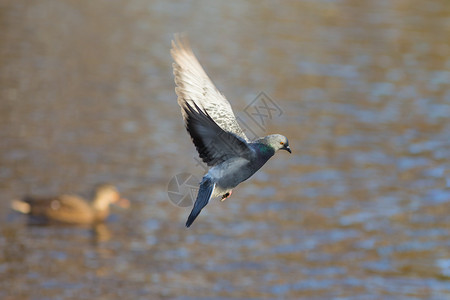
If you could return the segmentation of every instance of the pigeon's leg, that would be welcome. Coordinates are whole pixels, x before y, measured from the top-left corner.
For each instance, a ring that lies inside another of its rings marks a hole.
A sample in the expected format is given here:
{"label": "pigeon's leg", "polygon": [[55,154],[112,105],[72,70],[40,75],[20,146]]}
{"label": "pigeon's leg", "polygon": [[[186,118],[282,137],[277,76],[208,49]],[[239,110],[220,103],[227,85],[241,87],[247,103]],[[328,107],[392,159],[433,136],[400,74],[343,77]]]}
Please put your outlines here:
{"label": "pigeon's leg", "polygon": [[231,196],[232,192],[232,190],[230,190],[230,191],[226,193],[222,196],[221,201],[224,201]]}

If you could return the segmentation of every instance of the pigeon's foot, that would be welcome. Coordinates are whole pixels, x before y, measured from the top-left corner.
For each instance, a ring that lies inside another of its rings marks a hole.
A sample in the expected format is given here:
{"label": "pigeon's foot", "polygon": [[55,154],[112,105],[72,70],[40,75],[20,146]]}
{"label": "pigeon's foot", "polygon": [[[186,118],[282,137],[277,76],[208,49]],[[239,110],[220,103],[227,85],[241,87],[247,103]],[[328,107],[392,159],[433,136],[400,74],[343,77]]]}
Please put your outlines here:
{"label": "pigeon's foot", "polygon": [[232,190],[229,190],[231,191],[226,193],[222,196],[221,201],[224,201],[231,196],[232,192]]}

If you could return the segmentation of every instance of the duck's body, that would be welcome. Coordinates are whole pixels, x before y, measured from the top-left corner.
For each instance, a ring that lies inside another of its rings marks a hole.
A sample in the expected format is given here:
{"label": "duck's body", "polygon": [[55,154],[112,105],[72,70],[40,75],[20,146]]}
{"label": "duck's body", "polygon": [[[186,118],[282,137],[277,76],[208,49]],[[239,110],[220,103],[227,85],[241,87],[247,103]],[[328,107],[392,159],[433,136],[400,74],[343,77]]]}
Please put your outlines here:
{"label": "duck's body", "polygon": [[67,194],[54,197],[37,197],[27,196],[20,200],[14,200],[12,204],[12,208],[17,211],[30,216],[42,222],[54,222],[70,224],[92,224],[102,222],[108,217],[110,212],[109,205],[115,203],[128,203],[126,199],[121,199],[118,191],[114,186],[107,184],[97,186],[93,201],[89,202],[79,196],[75,195]]}

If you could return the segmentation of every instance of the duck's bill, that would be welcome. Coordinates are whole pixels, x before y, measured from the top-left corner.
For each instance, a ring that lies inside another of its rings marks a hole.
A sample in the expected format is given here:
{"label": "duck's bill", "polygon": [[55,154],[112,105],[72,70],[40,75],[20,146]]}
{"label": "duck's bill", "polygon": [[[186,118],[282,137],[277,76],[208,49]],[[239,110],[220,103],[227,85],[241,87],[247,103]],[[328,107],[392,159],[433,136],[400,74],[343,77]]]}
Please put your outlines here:
{"label": "duck's bill", "polygon": [[125,198],[123,198],[119,199],[117,202],[113,203],[117,206],[125,209],[130,207],[130,202],[129,200]]}

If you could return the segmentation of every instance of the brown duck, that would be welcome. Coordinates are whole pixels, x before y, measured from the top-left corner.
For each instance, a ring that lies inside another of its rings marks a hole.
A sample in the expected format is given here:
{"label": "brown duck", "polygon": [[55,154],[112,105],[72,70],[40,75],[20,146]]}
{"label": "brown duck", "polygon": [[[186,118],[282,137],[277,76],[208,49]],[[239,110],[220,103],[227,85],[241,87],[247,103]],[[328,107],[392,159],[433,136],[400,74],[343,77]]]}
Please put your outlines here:
{"label": "brown duck", "polygon": [[129,203],[127,199],[122,199],[116,187],[110,184],[103,184],[96,187],[93,199],[90,203],[84,199],[76,195],[67,194],[54,197],[44,198],[27,196],[20,200],[14,200],[11,206],[14,210],[38,219],[42,222],[52,222],[72,224],[92,224],[104,221],[108,216],[110,212],[109,208],[110,204],[116,204],[122,207],[128,207]]}

